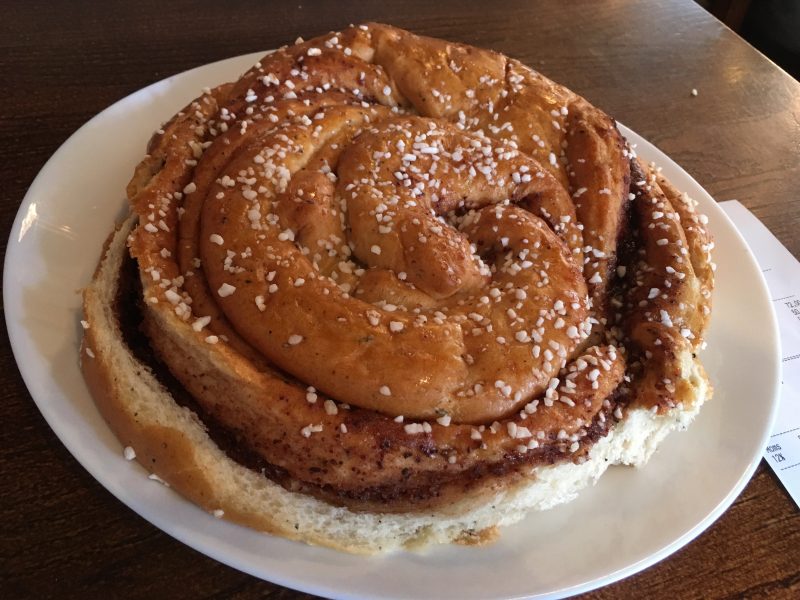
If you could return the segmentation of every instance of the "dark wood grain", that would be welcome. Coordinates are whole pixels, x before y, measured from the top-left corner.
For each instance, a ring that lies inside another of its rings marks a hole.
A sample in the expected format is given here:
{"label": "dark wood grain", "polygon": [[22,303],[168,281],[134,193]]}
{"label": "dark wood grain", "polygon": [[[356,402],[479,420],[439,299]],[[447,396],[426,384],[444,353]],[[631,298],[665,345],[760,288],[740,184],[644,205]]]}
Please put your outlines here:
{"label": "dark wood grain", "polygon": [[[140,2],[60,3],[31,2],[4,3],[0,25],[0,242],[3,254],[13,218],[29,184],[50,155],[84,121],[118,99],[164,76],[222,58],[275,47],[301,34],[307,37],[355,22],[379,20],[427,34],[496,49],[520,59],[580,93],[661,147],[719,200],[737,198],[750,208],[797,257],[800,251],[800,85],[689,0],[666,2],[615,1],[471,3],[457,0],[368,3],[348,0],[317,6],[303,0],[291,2]],[[5,330],[0,341],[0,395],[3,411],[0,433],[0,523],[0,596],[7,598],[301,598],[306,596],[237,572],[183,546],[135,515],[95,482],[59,443],[36,409],[16,369]],[[800,514],[763,462],[740,498],[708,531],[675,555],[633,577],[585,596],[589,598],[800,598]]]}

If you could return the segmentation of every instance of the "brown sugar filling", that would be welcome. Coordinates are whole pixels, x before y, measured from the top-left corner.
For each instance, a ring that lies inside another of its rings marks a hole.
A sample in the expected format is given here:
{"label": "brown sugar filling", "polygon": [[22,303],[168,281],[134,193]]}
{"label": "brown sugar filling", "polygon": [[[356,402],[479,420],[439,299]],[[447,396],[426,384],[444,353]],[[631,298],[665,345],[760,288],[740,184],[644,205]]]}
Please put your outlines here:
{"label": "brown sugar filling", "polygon": [[[447,500],[455,490],[465,494],[483,486],[488,490],[511,484],[524,476],[524,471],[536,466],[550,465],[565,460],[565,453],[555,444],[544,444],[538,452],[508,453],[501,462],[480,463],[465,471],[455,474],[426,472],[409,482],[411,470],[403,470],[397,484],[349,489],[338,489],[331,485],[319,485],[295,478],[288,470],[272,463],[250,446],[248,439],[223,424],[202,407],[172,374],[166,364],[159,360],[143,330],[142,289],[136,260],[127,255],[120,269],[117,292],[113,308],[126,344],[136,359],[149,368],[157,379],[169,392],[176,403],[193,411],[204,425],[210,438],[230,459],[291,491],[305,493],[325,501],[357,510],[374,510],[377,506],[388,512],[401,512],[425,509]],[[590,425],[585,426],[586,435],[581,442],[582,449],[579,456],[571,455],[568,460],[575,460],[586,454],[593,443],[605,436],[617,421],[613,413],[623,402],[618,387]],[[386,418],[360,409],[353,409],[353,417],[368,420]],[[438,453],[434,442],[427,447],[422,446],[421,455]],[[388,435],[378,446],[393,444]],[[311,472],[326,467],[309,465],[307,469]],[[380,459],[375,458],[375,468],[381,468]]]}

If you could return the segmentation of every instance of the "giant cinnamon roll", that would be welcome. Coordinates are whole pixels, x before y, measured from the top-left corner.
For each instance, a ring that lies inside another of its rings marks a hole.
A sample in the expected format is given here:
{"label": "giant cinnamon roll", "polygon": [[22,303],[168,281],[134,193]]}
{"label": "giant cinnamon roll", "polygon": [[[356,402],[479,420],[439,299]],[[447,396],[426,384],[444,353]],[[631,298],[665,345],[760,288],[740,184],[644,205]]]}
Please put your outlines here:
{"label": "giant cinnamon roll", "polygon": [[609,117],[580,97],[514,60],[493,52],[422,37],[384,25],[365,25],[294,44],[266,56],[236,82],[206,91],[155,134],[127,190],[132,215],[113,235],[85,297],[86,329],[82,366],[98,406],[117,434],[147,468],[208,511],[269,532],[357,552],[373,552],[447,541],[479,543],[532,508],[546,508],[570,499],[611,464],[643,464],[667,432],[689,422],[711,391],[696,354],[708,322],[713,281],[709,235],[692,202],[649,166],[639,163]]}

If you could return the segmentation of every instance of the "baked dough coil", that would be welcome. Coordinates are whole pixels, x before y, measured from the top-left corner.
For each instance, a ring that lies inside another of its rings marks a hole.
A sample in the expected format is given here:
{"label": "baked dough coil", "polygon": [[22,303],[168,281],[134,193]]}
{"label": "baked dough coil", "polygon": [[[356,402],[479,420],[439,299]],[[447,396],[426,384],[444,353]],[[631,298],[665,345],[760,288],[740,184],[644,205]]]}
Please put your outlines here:
{"label": "baked dough coil", "polygon": [[[140,223],[128,240],[142,280],[145,328],[155,353],[208,415],[271,467],[283,486],[361,511],[398,512],[444,507],[456,498],[479,500],[523,479],[534,465],[584,461],[593,443],[606,434],[627,406],[637,405],[659,412],[691,400],[691,378],[680,380],[680,373],[704,378],[691,355],[703,336],[711,282],[706,230],[672,188],[636,162],[611,119],[578,96],[511,59],[495,53],[417,36],[379,24],[331,34],[270,53],[235,83],[208,90],[157,132],[127,191]],[[636,243],[625,258],[618,245],[626,234]],[[631,169],[644,185],[631,185]]]}

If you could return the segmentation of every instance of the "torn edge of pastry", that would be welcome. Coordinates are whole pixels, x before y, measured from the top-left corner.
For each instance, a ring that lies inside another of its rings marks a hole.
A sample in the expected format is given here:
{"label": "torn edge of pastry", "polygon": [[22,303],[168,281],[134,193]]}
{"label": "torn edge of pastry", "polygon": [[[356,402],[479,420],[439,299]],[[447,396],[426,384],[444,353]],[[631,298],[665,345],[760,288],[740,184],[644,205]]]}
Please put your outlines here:
{"label": "torn edge of pastry", "polygon": [[127,190],[133,212],[111,237],[84,300],[83,371],[99,409],[123,445],[157,478],[214,515],[273,534],[357,553],[377,553],[443,543],[485,544],[527,513],[569,501],[613,464],[644,465],[668,432],[686,427],[712,392],[697,355],[710,317],[713,265],[705,218],[656,170],[637,161],[608,115],[538,73],[499,54],[371,23],[284,48],[264,58],[238,81],[207,91],[156,132]]}

